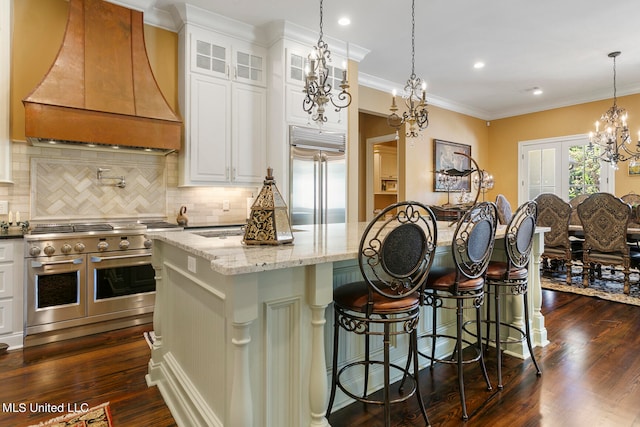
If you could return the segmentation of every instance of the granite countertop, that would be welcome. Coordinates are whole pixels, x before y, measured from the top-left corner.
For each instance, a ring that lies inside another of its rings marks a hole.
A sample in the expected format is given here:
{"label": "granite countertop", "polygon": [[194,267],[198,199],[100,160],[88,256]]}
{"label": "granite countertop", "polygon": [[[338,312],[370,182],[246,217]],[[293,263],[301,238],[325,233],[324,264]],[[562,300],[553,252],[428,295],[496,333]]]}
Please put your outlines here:
{"label": "granite countertop", "polygon": [[[149,233],[149,237],[166,242],[190,253],[210,261],[212,270],[225,275],[241,274],[346,260],[356,259],[361,236],[368,223],[361,222],[357,223],[294,226],[294,244],[274,245],[242,245],[243,236],[207,237],[200,236],[189,230],[165,232],[160,231]],[[455,229],[446,222],[438,222],[438,246],[449,246]],[[504,236],[505,226],[500,226],[497,233],[498,237]]]}

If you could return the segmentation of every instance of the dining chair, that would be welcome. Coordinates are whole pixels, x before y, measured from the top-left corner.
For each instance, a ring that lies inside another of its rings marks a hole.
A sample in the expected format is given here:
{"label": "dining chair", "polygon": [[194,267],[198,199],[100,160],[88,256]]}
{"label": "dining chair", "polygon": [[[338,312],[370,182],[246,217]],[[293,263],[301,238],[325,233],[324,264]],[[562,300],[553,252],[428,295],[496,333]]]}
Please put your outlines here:
{"label": "dining chair", "polygon": [[[628,295],[630,291],[630,283],[629,279],[631,262],[631,255],[627,240],[627,229],[631,214],[631,206],[619,198],[609,193],[597,193],[592,195],[577,207],[578,215],[581,221],[585,237],[583,248],[583,266],[582,283],[585,288],[595,279],[596,274],[600,275],[601,266],[611,266],[612,272],[621,271],[623,275],[623,292]],[[633,260],[637,264],[637,253]],[[614,275],[610,280],[618,280]]]}
{"label": "dining chair", "polygon": [[[635,193],[629,193],[622,196],[621,195],[621,199],[632,207],[632,211],[629,223],[629,227],[640,228],[640,195]],[[640,234],[627,234],[627,240],[629,245],[632,252],[640,252]]]}
{"label": "dining chair", "polygon": [[[437,226],[435,216],[429,207],[418,202],[405,201],[388,206],[378,213],[365,229],[360,242],[358,259],[362,280],[337,287],[333,293],[334,329],[331,390],[327,413],[328,419],[333,406],[337,388],[353,399],[368,404],[375,404],[384,406],[384,426],[391,426],[391,405],[405,401],[415,394],[424,422],[429,425],[425,407],[419,388],[419,372],[417,350],[417,325],[419,320],[421,295],[432,265],[437,242]],[[364,336],[365,342],[363,360],[350,361],[339,369],[338,365],[339,343],[339,333],[341,329],[347,332]],[[409,338],[409,360],[413,360],[413,371],[409,372],[409,362],[405,368],[390,360],[391,338],[406,334]],[[374,367],[382,367],[384,381],[382,399],[369,395],[369,372]],[[400,391],[392,396],[390,387],[391,379],[391,369],[397,370],[399,374],[412,379],[412,387],[408,392]],[[350,375],[342,382],[341,377],[353,368],[357,371],[364,371],[364,386],[359,392],[349,387]],[[371,360],[371,341],[373,337],[382,338],[383,350],[383,360]]]}
{"label": "dining chair", "polygon": [[571,284],[573,261],[582,259],[582,248],[577,244],[572,247],[569,232],[569,225],[571,213],[571,205],[554,194],[550,193],[542,193],[534,199],[538,208],[538,212],[537,225],[544,227],[548,227],[551,229],[544,233],[544,249],[541,255],[542,266],[545,271],[560,270],[564,268],[566,271],[566,283]]}
{"label": "dining chair", "polygon": [[[487,287],[486,294],[494,296],[494,315],[491,319],[491,298],[487,298],[486,303],[487,313],[485,321],[487,327],[486,336],[487,344],[492,341],[495,345],[497,355],[496,359],[497,371],[497,389],[503,389],[502,376],[502,346],[526,341],[530,355],[536,369],[536,374],[541,376],[541,371],[534,354],[531,338],[528,297],[528,269],[537,219],[537,205],[535,201],[528,201],[521,205],[513,216],[505,231],[504,244],[505,256],[503,260],[492,260],[489,264],[486,277]],[[516,298],[521,295],[517,305],[522,307],[524,314],[524,326],[517,325],[515,317],[513,323],[503,322],[501,318],[501,303],[509,296]],[[494,339],[490,338],[490,330],[492,326],[494,330]],[[507,334],[503,337],[502,330],[507,330]]]}
{"label": "dining chair", "polygon": [[513,213],[511,205],[507,198],[502,194],[498,194],[495,201],[497,209],[498,219],[499,223],[505,225],[509,223],[512,217]]}
{"label": "dining chair", "polygon": [[[493,250],[497,225],[497,208],[493,202],[482,202],[469,209],[458,223],[452,237],[451,250],[454,265],[433,267],[428,277],[423,293],[421,303],[431,308],[432,316],[432,330],[419,335],[419,339],[431,338],[430,354],[418,353],[429,360],[431,369],[436,363],[454,364],[457,368],[458,384],[463,420],[469,419],[466,403],[463,370],[464,366],[476,362],[480,365],[488,390],[492,389],[484,361],[482,345],[481,324],[486,270]],[[474,343],[464,336],[464,310],[474,310],[477,324]],[[437,322],[439,314],[444,317],[443,309],[455,311],[455,334],[439,330]],[[442,357],[436,355],[437,341],[455,342],[452,354]]]}

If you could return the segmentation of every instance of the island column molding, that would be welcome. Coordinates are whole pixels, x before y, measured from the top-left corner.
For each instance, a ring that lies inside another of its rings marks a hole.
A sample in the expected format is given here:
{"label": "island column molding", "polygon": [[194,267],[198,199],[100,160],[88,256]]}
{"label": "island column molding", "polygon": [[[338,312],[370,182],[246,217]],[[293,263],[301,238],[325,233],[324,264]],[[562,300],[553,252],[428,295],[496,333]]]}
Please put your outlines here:
{"label": "island column molding", "polygon": [[[532,251],[528,270],[529,274],[528,280],[529,284],[528,290],[532,298],[529,298],[529,312],[532,313],[532,325],[533,345],[543,347],[549,344],[543,315],[541,311],[542,299],[542,289],[540,285],[540,256],[544,249],[544,232],[534,233]],[[539,230],[546,231],[544,228],[538,227]]]}
{"label": "island column molding", "polygon": [[152,260],[152,266],[154,269],[154,277],[156,284],[156,298],[153,315],[153,328],[154,340],[152,344],[152,348],[158,348],[161,346],[162,332],[162,303],[158,300],[160,295],[165,295],[162,290],[163,282],[163,266],[158,257],[154,257]]}
{"label": "island column molding", "polygon": [[238,275],[234,282],[227,277],[229,283],[227,287],[230,298],[227,315],[231,322],[231,329],[230,333],[232,353],[231,363],[233,363],[231,394],[229,400],[228,425],[232,427],[253,427],[254,415],[250,374],[250,357],[249,353],[251,340],[250,326],[258,318],[258,286],[257,273]]}
{"label": "island column molding", "polygon": [[311,418],[310,427],[320,427],[329,426],[326,416],[328,393],[327,366],[326,367],[324,338],[326,319],[325,315],[327,306],[333,301],[333,263],[324,263],[308,267],[309,272],[308,293],[308,301],[311,311],[312,341],[310,371],[310,383],[309,392],[310,414]]}

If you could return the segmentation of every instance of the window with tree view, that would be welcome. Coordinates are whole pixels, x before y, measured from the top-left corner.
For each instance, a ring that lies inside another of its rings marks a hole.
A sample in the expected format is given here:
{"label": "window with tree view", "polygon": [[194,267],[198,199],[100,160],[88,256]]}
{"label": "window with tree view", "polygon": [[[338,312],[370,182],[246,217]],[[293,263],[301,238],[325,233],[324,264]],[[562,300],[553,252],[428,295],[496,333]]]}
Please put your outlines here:
{"label": "window with tree view", "polygon": [[591,153],[588,149],[588,145],[574,145],[569,148],[569,200],[580,194],[592,194],[600,191],[601,169],[601,164],[598,158],[599,147],[593,147]]}

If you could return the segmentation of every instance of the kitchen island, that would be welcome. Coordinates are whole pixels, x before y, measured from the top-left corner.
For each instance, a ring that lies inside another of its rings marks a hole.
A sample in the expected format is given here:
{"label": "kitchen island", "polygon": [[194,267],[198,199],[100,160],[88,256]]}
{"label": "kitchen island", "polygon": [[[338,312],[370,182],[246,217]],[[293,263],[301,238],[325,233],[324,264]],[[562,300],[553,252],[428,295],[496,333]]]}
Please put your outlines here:
{"label": "kitchen island", "polygon": [[[148,385],[157,385],[177,422],[183,426],[328,426],[325,416],[330,375],[330,358],[333,329],[326,309],[332,303],[333,287],[360,278],[356,257],[360,238],[367,222],[296,227],[294,244],[278,246],[244,246],[241,236],[205,237],[188,231],[151,233],[150,237],[154,240],[153,265],[156,270],[156,305],[154,313],[154,340],[147,378]],[[542,231],[537,231],[534,240],[534,262],[530,269],[531,310],[534,345],[547,344],[544,319],[540,312],[541,296],[538,259],[542,248]],[[451,263],[449,246],[454,229],[446,223],[439,223],[436,263]],[[363,345],[354,340],[341,346],[340,363],[358,358],[363,352]],[[403,364],[406,357],[407,343],[398,337],[393,346],[391,360]],[[506,304],[507,319],[515,324],[522,324],[522,314],[515,304]],[[370,383],[373,390],[382,383],[381,372],[373,371]],[[526,346],[510,347],[511,354],[527,357]],[[442,328],[452,328],[456,320],[453,316],[439,321]],[[334,408],[351,403],[344,395],[338,394]],[[422,315],[420,328],[429,328],[430,316]],[[382,343],[373,343],[374,354],[381,350]],[[504,236],[504,227],[499,227],[497,237]],[[496,241],[496,254],[503,245]],[[352,378],[355,386],[362,378]],[[438,353],[451,350],[438,347]]]}

